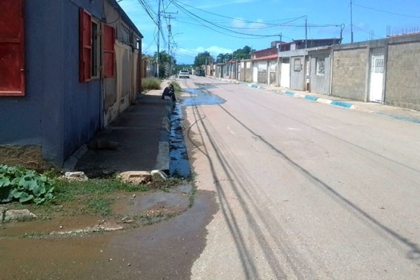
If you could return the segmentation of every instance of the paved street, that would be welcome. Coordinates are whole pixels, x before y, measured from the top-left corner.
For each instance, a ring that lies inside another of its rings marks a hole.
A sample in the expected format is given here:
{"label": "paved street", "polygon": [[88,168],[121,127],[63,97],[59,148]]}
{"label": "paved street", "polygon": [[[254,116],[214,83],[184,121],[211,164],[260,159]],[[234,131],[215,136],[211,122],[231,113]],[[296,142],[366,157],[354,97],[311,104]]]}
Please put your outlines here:
{"label": "paved street", "polygon": [[186,108],[186,139],[199,190],[215,192],[219,210],[206,228],[208,232],[204,251],[194,263],[192,270],[192,279],[419,279],[420,271],[420,129],[419,124],[394,119],[374,114],[341,108],[211,79],[194,77],[181,82],[184,87],[197,87],[194,83],[215,84],[207,89],[227,101],[223,104]]}

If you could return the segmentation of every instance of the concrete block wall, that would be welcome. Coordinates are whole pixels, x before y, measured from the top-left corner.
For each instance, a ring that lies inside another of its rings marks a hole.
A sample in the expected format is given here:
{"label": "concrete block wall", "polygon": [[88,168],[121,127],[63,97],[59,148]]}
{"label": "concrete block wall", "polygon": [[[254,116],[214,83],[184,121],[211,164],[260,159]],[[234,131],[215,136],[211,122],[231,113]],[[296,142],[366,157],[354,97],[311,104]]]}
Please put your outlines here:
{"label": "concrete block wall", "polygon": [[386,78],[386,87],[385,104],[393,106],[408,108],[416,110],[420,110],[420,42],[413,42],[411,43],[388,45],[388,56]]}
{"label": "concrete block wall", "polygon": [[333,74],[332,81],[332,95],[335,96],[355,100],[366,101],[367,75],[369,52],[367,47],[363,47],[361,48],[337,50],[334,51],[332,67]]}

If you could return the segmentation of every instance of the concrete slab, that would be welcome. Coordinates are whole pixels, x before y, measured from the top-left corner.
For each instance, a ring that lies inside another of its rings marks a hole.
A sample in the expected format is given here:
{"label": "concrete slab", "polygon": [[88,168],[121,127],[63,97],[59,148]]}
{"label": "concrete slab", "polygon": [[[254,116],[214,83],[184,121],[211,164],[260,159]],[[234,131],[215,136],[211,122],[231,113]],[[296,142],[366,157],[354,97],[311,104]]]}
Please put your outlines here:
{"label": "concrete slab", "polygon": [[168,131],[162,125],[162,120],[168,115],[168,111],[167,101],[161,99],[161,90],[156,90],[138,96],[137,103],[129,107],[106,128],[98,133],[92,141],[104,140],[117,142],[119,146],[115,149],[87,149],[78,159],[74,169],[84,171],[89,177],[98,176],[102,170],[117,172],[132,171],[138,170],[149,171],[156,169],[163,169],[168,168],[169,162],[169,152],[168,145],[162,142],[169,142]]}

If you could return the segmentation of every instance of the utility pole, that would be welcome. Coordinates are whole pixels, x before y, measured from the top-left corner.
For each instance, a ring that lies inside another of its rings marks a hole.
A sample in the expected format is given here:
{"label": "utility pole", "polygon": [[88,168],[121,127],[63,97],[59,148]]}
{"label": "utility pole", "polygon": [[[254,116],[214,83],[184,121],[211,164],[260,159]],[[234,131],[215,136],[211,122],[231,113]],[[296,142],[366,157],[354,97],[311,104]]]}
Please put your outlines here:
{"label": "utility pole", "polygon": [[340,27],[340,45],[342,43],[343,35],[343,31],[345,27],[345,24],[341,24]]}
{"label": "utility pole", "polygon": [[353,11],[352,13],[353,8],[352,10],[353,4],[353,0],[350,0],[350,13],[351,19],[350,17],[351,23],[350,22],[351,28],[351,43],[353,43]]}
{"label": "utility pole", "polygon": [[307,41],[308,41],[308,37],[307,35],[308,31],[307,16],[305,16],[305,50],[308,46]]}
{"label": "utility pole", "polygon": [[160,43],[161,25],[161,0],[158,0],[158,15],[157,13],[158,19],[158,26],[157,51],[157,78],[160,78],[160,71],[159,66],[160,62],[159,58],[160,54]]}
{"label": "utility pole", "polygon": [[175,19],[175,17],[172,17],[171,13],[172,14],[176,14],[179,12],[161,12],[164,14],[168,14],[168,16],[165,15],[164,17],[170,20],[167,26],[168,30],[168,47],[167,45],[168,51],[168,55],[170,59],[169,64],[168,76],[170,76],[172,73],[172,59],[170,51],[171,49],[170,45],[170,41],[172,34],[172,32],[171,19]]}

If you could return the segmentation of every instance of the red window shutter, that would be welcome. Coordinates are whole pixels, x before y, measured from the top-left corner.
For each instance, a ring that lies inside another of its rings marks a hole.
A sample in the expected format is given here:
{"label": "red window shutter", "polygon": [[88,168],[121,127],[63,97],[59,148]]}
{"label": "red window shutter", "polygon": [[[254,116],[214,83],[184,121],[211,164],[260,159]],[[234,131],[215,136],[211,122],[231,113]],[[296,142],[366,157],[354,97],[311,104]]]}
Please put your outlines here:
{"label": "red window shutter", "polygon": [[103,27],[103,60],[104,78],[109,78],[114,77],[115,73],[115,41],[116,39],[115,30],[112,26],[104,24]]}
{"label": "red window shutter", "polygon": [[91,16],[88,12],[83,9],[80,9],[79,26],[80,29],[79,32],[80,51],[79,56],[79,74],[80,82],[87,82],[91,80],[92,76],[91,68],[92,62],[92,20]]}
{"label": "red window shutter", "polygon": [[1,0],[0,3],[0,96],[24,96],[25,94],[24,52],[24,30],[23,7],[23,0]]}

